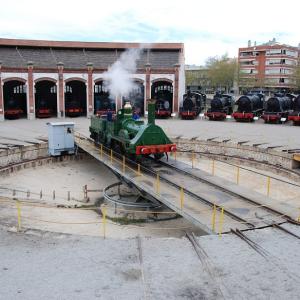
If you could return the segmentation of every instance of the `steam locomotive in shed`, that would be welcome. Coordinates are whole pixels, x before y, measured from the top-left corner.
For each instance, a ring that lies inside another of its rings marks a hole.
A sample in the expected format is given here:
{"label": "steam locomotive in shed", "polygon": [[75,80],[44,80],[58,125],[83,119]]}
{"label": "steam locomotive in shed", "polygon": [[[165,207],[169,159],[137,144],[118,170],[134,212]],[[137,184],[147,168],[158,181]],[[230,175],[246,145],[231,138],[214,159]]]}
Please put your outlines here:
{"label": "steam locomotive in shed", "polygon": [[242,96],[236,101],[237,109],[232,115],[232,116],[236,121],[245,122],[252,122],[256,119],[254,118],[260,117],[263,111],[264,105],[264,95],[260,93],[249,93],[247,94]]}
{"label": "steam locomotive in shed", "polygon": [[181,107],[180,108],[179,115],[180,115],[182,119],[194,119],[199,115],[201,111],[203,111],[206,105],[206,95],[200,92],[196,91],[193,92],[189,91],[187,93],[183,95],[183,102]]}
{"label": "steam locomotive in shed", "polygon": [[292,112],[289,113],[288,120],[293,122],[294,125],[300,125],[300,95],[296,96],[295,95],[292,99]]}
{"label": "steam locomotive in shed", "polygon": [[170,117],[172,113],[170,105],[170,102],[168,100],[158,99],[155,104],[155,116],[159,118],[166,118]]}
{"label": "steam locomotive in shed", "polygon": [[160,82],[153,84],[151,92],[152,97],[156,100],[155,105],[155,116],[158,118],[166,118],[170,117],[172,113],[173,99],[173,89],[172,84],[171,84],[167,82],[158,83]]}
{"label": "steam locomotive in shed", "polygon": [[261,116],[265,123],[275,123],[284,122],[288,120],[289,113],[291,112],[292,102],[292,101],[291,97],[290,97],[285,94],[280,93],[276,93],[266,101],[263,115]]}
{"label": "steam locomotive in shed", "polygon": [[105,115],[109,114],[107,113],[113,113],[111,114],[115,115],[115,103],[107,96],[101,96],[97,95],[96,97],[95,95],[95,114],[100,116]]}
{"label": "steam locomotive in shed", "polygon": [[80,101],[78,100],[72,100],[67,102],[66,101],[65,108],[65,115],[69,117],[77,117],[83,114],[83,109],[80,105]]}
{"label": "steam locomotive in shed", "polygon": [[20,105],[19,106],[19,102],[17,99],[11,98],[5,104],[5,106],[4,115],[6,119],[19,119],[20,117],[24,112]]}
{"label": "steam locomotive in shed", "polygon": [[146,124],[140,120],[134,120],[132,117],[132,107],[130,103],[126,102],[123,108],[118,111],[114,120],[110,113],[106,117],[102,116],[95,116],[91,118],[91,124],[89,128],[90,132],[90,137],[97,143],[101,143],[109,147],[118,152],[133,158],[144,156],[152,155],[157,159],[161,159],[167,153],[176,151],[176,144],[172,143],[163,130],[155,124],[155,105],[153,101],[149,101],[148,106],[148,123]]}
{"label": "steam locomotive in shed", "polygon": [[52,113],[52,111],[47,104],[47,102],[43,99],[42,99],[38,101],[36,105],[36,117],[41,118],[46,118],[51,117]]}
{"label": "steam locomotive in shed", "polygon": [[209,118],[209,120],[222,120],[226,119],[226,116],[232,114],[234,105],[234,98],[233,96],[228,94],[216,93],[211,101],[211,106],[209,110],[205,113],[205,116]]}

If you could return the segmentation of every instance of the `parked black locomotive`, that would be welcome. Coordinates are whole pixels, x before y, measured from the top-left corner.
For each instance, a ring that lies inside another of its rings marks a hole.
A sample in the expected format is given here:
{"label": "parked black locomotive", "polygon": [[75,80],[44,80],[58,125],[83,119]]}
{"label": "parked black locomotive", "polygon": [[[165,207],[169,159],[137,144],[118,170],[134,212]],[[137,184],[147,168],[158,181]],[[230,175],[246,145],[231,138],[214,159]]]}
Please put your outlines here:
{"label": "parked black locomotive", "polygon": [[66,101],[65,108],[65,115],[69,117],[77,117],[83,114],[83,109],[80,105],[80,101],[78,100],[72,100],[67,102]]}
{"label": "parked black locomotive", "polygon": [[6,119],[19,119],[20,117],[24,112],[20,105],[18,100],[14,98],[11,98],[5,103],[4,108],[4,115]]}
{"label": "parked black locomotive", "polygon": [[200,92],[192,92],[188,91],[187,93],[183,95],[183,102],[179,113],[182,119],[194,119],[199,115],[201,111],[203,111],[206,105],[206,95]]}
{"label": "parked black locomotive", "polygon": [[161,99],[157,99],[155,105],[155,116],[158,118],[167,118],[171,116],[171,109],[170,102],[167,100],[162,99],[160,98]]}
{"label": "parked black locomotive", "polygon": [[103,116],[109,114],[107,113],[111,113],[113,115],[115,115],[115,103],[110,99],[108,95],[98,95],[96,96],[95,97],[95,114],[99,116]]}
{"label": "parked black locomotive", "polygon": [[46,118],[51,117],[52,113],[52,110],[47,103],[48,102],[44,99],[41,99],[36,102],[36,117],[41,118]]}
{"label": "parked black locomotive", "polygon": [[222,120],[226,119],[226,116],[232,114],[233,110],[234,103],[234,99],[232,95],[219,93],[216,93],[211,101],[211,106],[210,108],[205,115],[205,116],[209,118],[209,120]]}
{"label": "parked black locomotive", "polygon": [[275,93],[274,96],[271,97],[266,101],[265,106],[264,112],[262,116],[262,118],[265,122],[266,123],[275,123],[284,122],[288,120],[289,113],[291,112],[292,102],[291,97],[288,96],[284,94],[279,93]]}
{"label": "parked black locomotive", "polygon": [[292,109],[293,111],[289,113],[288,120],[293,122],[294,125],[300,125],[300,95],[296,96],[292,99]]}
{"label": "parked black locomotive", "polygon": [[236,121],[245,122],[252,122],[254,121],[256,117],[258,117],[262,114],[263,110],[264,100],[264,95],[260,93],[249,93],[247,94],[242,96],[237,100],[235,104],[237,105],[237,111],[232,114],[232,116]]}

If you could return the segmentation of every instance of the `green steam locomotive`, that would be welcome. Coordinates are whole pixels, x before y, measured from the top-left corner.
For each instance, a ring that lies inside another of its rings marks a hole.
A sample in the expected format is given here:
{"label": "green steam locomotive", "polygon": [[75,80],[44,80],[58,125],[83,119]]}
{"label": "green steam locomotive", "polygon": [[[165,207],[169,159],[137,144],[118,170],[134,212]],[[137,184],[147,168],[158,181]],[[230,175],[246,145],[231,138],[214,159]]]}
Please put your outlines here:
{"label": "green steam locomotive", "polygon": [[164,154],[168,155],[169,152],[176,152],[176,144],[172,143],[160,126],[155,125],[155,102],[151,101],[148,101],[148,122],[147,124],[140,120],[133,119],[133,113],[132,108],[129,102],[126,102],[123,108],[119,110],[114,119],[111,113],[108,113],[107,116],[93,116],[91,119],[90,136],[95,142],[103,144],[118,152],[131,157],[147,156],[152,154],[157,159],[163,158]]}

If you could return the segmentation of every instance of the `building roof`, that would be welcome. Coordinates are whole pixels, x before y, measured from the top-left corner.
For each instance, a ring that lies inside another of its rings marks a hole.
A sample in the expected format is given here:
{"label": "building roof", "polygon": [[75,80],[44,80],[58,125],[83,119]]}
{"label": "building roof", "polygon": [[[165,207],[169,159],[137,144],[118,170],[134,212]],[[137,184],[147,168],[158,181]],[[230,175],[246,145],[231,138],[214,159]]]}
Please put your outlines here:
{"label": "building roof", "polygon": [[239,51],[252,51],[254,50],[259,51],[263,51],[271,49],[283,49],[281,48],[297,51],[300,49],[297,47],[285,44],[280,43],[273,39],[265,43],[256,45],[256,43],[253,44],[255,45],[250,45],[246,47],[241,47],[240,46]]}
{"label": "building roof", "polygon": [[86,68],[88,63],[92,63],[95,68],[105,69],[117,60],[117,59],[125,49],[144,48],[137,63],[137,68],[144,68],[146,64],[150,64],[152,68],[167,68],[174,67],[174,65],[180,63],[180,53],[183,52],[184,44],[180,43],[160,43],[150,44],[128,43],[83,42],[55,41],[33,40],[5,39],[0,39],[0,59],[3,67],[21,68],[27,66],[28,62],[33,62],[33,65],[38,68],[56,68],[58,63],[63,63],[65,68],[76,69]]}

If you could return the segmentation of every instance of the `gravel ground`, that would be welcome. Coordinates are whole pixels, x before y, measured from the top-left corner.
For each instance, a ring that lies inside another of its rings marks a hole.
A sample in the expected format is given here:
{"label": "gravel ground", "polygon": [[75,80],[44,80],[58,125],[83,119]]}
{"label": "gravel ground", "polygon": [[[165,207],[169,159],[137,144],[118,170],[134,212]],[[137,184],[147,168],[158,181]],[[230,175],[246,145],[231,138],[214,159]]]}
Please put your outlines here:
{"label": "gravel ground", "polygon": [[[232,142],[245,141],[249,141],[249,145],[256,143],[267,143],[260,147],[279,146],[283,147],[279,149],[289,149],[300,148],[300,140],[295,138],[299,135],[300,130],[300,126],[292,126],[290,123],[278,125],[274,124],[265,124],[260,120],[254,123],[239,123],[232,120],[228,120],[223,122],[217,122],[209,121],[204,119],[190,120],[169,119],[167,120],[157,120],[157,124],[161,125],[170,136],[181,136],[189,138],[197,136],[201,139],[216,138],[215,141],[222,141],[230,138]],[[81,117],[82,118],[74,118],[58,119],[54,118],[48,119],[38,119],[29,121],[25,119],[15,120],[8,120],[1,123],[0,130],[0,142],[6,137],[11,137],[22,140],[26,138],[37,138],[41,136],[47,136],[47,122],[68,121],[75,122],[76,126],[75,129],[88,136],[89,119]]]}
{"label": "gravel ground", "polygon": [[[300,287],[300,265],[299,240],[275,229],[265,229],[245,233],[253,240],[260,244],[269,253],[266,258],[261,256],[242,240],[232,235],[198,237],[198,241],[206,252],[208,256],[201,262],[187,239],[161,239],[145,238],[141,239],[142,251],[142,261],[139,255],[137,239],[116,240],[48,233],[36,231],[26,234],[8,233],[4,228],[0,228],[0,299],[115,299],[299,299]],[[300,229],[290,224],[288,228],[300,234]]]}

